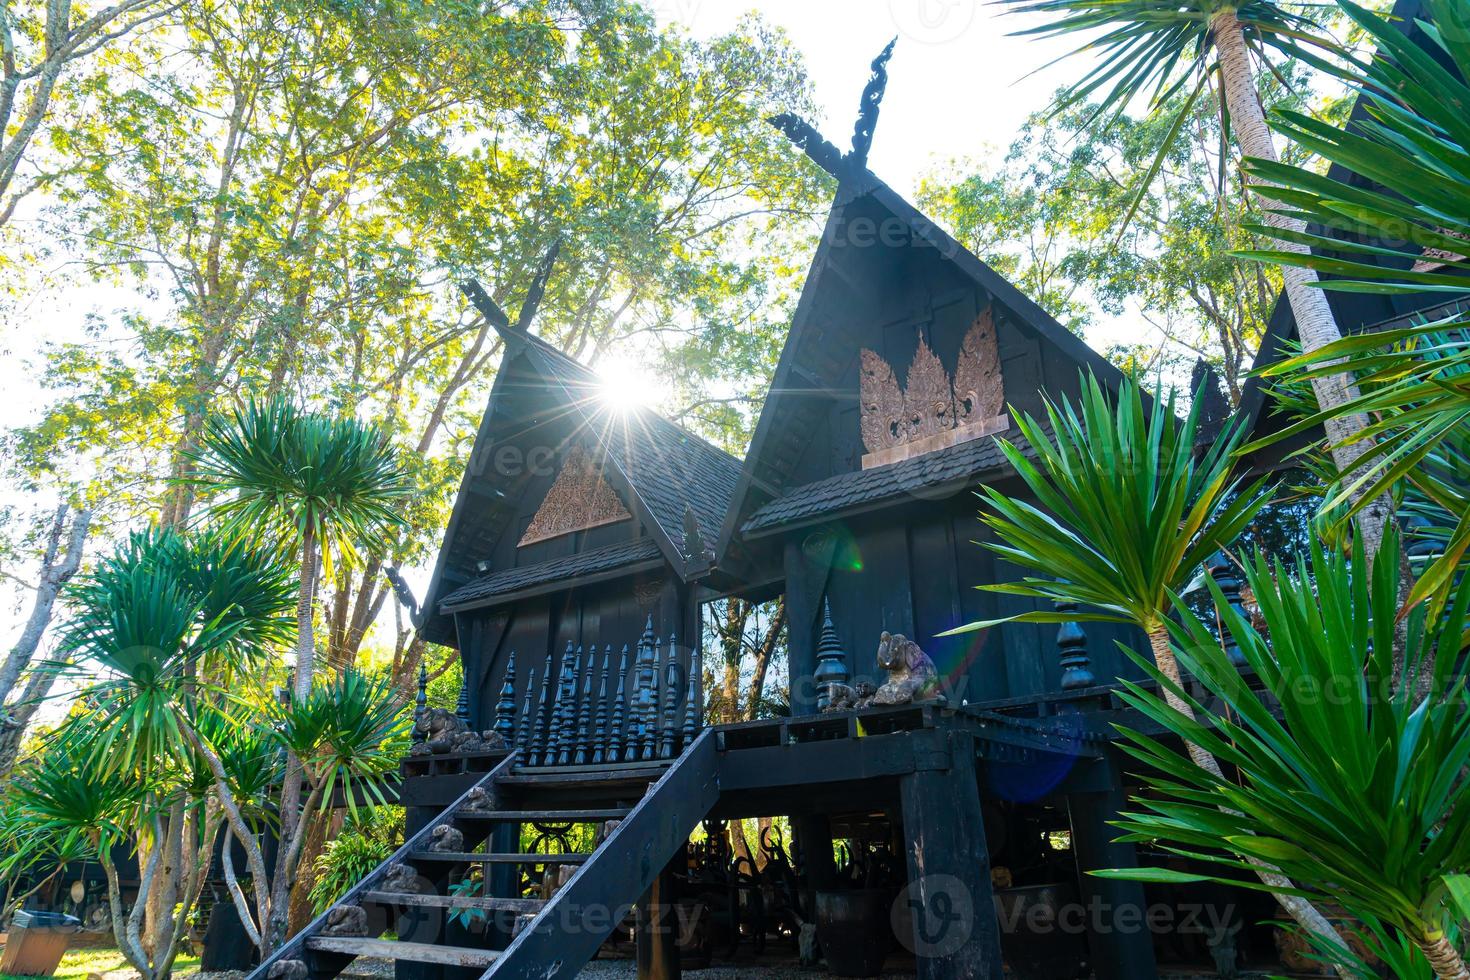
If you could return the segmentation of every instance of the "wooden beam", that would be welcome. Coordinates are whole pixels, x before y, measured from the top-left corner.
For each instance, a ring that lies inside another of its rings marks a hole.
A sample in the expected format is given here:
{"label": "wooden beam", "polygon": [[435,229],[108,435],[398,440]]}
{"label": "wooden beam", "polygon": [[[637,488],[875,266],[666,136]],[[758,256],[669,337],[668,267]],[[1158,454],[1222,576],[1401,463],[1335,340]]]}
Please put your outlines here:
{"label": "wooden beam", "polygon": [[1142,883],[1102,879],[1086,873],[1093,870],[1136,868],[1138,863],[1134,844],[1114,842],[1119,832],[1108,823],[1129,805],[1118,762],[1109,756],[1092,763],[1105,788],[1101,792],[1069,794],[1067,801],[1071,822],[1073,853],[1077,864],[1079,893],[1088,913],[1087,937],[1097,980],[1157,980],[1158,974],[1151,931],[1147,926],[1147,903]]}
{"label": "wooden beam", "polygon": [[522,914],[538,912],[545,904],[544,900],[494,897],[478,897],[381,891],[367,892],[363,898],[364,902],[402,908],[414,908],[473,909],[487,911],[510,911]]}
{"label": "wooden beam", "polygon": [[921,769],[899,781],[910,880],[903,896],[912,910],[913,938],[918,980],[1003,980],[999,930],[994,909],[989,860],[976,771],[973,739],[967,734],[953,732],[950,767]]}
{"label": "wooden beam", "polygon": [[485,967],[494,963],[498,954],[494,951],[471,948],[365,938],[316,937],[306,940],[307,947],[315,952],[339,953],[349,956],[365,956],[464,967]]}

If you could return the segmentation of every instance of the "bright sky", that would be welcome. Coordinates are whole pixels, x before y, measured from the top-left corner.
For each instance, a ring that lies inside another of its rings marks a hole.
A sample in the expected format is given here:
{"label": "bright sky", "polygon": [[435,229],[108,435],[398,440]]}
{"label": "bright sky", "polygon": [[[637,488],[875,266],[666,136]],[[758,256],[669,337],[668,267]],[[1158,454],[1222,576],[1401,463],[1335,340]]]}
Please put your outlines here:
{"label": "bright sky", "polygon": [[893,36],[899,38],[889,69],[889,82],[869,161],[871,168],[897,190],[911,193],[921,176],[936,163],[957,157],[981,158],[1004,150],[1028,114],[1044,107],[1053,91],[1080,71],[1078,62],[1066,63],[1023,80],[1024,76],[1069,49],[1064,43],[1006,37],[1008,33],[1035,22],[1005,15],[981,0],[651,0],[662,22],[677,23],[697,38],[725,33],[746,13],[754,10],[769,22],[783,27],[804,57],[826,118],[813,121],[838,148],[846,149],[871,60]]}
{"label": "bright sky", "polygon": [[[1055,89],[1078,74],[1082,66],[1073,60],[1030,77],[1023,77],[1068,49],[1066,44],[1008,37],[1009,33],[1032,22],[1001,14],[981,0],[648,0],[662,23],[675,24],[698,39],[725,33],[751,10],[784,29],[805,58],[824,117],[812,120],[834,144],[846,149],[871,60],[895,34],[899,40],[889,68],[890,80],[869,160],[872,169],[900,192],[911,195],[925,172],[950,159],[997,160],[1028,115],[1044,107]],[[42,393],[35,383],[36,352],[45,339],[81,339],[88,314],[114,315],[139,299],[126,291],[74,282],[66,291],[47,290],[29,301],[0,332],[0,389],[6,396],[5,423],[24,423],[34,410]],[[10,583],[0,581],[0,649],[8,648],[22,621],[24,595]],[[1088,338],[1097,345],[1125,338],[1125,331],[1117,324],[1103,324]],[[0,505],[24,499],[12,488],[0,486]]]}

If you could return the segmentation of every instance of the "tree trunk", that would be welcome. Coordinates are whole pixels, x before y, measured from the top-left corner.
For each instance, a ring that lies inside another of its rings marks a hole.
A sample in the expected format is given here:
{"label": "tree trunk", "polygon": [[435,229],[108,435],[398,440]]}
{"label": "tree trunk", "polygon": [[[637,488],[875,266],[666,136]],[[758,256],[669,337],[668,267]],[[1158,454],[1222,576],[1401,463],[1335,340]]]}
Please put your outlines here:
{"label": "tree trunk", "polygon": [[0,726],[0,782],[9,776],[18,759],[26,730],[31,719],[48,694],[58,675],[58,669],[50,667],[32,669],[29,680],[19,700],[12,703],[6,726]]}
{"label": "tree trunk", "polygon": [[1430,963],[1438,980],[1470,980],[1470,972],[1464,960],[1443,932],[1436,930],[1416,942]]}
{"label": "tree trunk", "polygon": [[296,670],[294,687],[298,697],[303,699],[311,693],[315,658],[313,605],[316,580],[317,556],[317,543],[313,529],[308,527],[303,538],[301,560],[297,614]]}
{"label": "tree trunk", "polygon": [[[1233,8],[1222,9],[1211,18],[1214,43],[1219,55],[1223,92],[1238,145],[1244,155],[1276,162],[1278,158],[1259,97],[1242,26]],[[1310,353],[1342,338],[1324,291],[1313,286],[1319,280],[1316,271],[1295,266],[1282,266],[1285,291],[1294,316],[1303,350]],[[1372,446],[1357,437],[1368,424],[1364,415],[1354,414],[1329,419],[1325,426],[1335,466],[1351,480],[1357,476],[1360,459]],[[1377,554],[1387,523],[1392,517],[1390,501],[1381,496],[1360,510],[1355,521],[1370,560]],[[1357,395],[1353,377],[1346,373],[1313,379],[1312,384],[1320,409],[1327,410],[1339,406]],[[1278,229],[1297,232],[1305,231],[1305,222],[1280,215],[1265,214],[1266,223]],[[1275,244],[1281,250],[1309,254],[1309,247],[1284,240]],[[1269,200],[1269,186],[1253,183],[1258,195]]]}
{"label": "tree trunk", "polygon": [[[31,662],[52,616],[56,600],[62,588],[79,570],[91,518],[91,510],[84,508],[78,511],[72,520],[64,551],[61,544],[69,508],[64,503],[58,509],[53,521],[30,615],[19,639],[0,668],[0,701],[16,687],[21,675]],[[0,728],[10,723],[7,717],[0,720]]]}
{"label": "tree trunk", "polygon": [[[1332,924],[1308,901],[1299,897],[1275,892],[1274,896],[1282,907],[1300,927],[1343,949],[1349,948]],[[1157,668],[1173,683],[1183,689],[1182,676],[1171,646],[1167,628],[1156,622],[1146,629]],[[1243,856],[1245,860],[1257,869],[1257,875],[1264,884],[1273,889],[1293,889],[1292,882],[1273,867],[1255,858]],[[1191,760],[1199,767],[1223,781],[1225,777],[1216,759],[1201,747],[1185,739],[1185,744]],[[1175,692],[1166,688],[1163,692],[1166,702],[1177,711],[1193,721],[1196,717],[1191,707]]]}

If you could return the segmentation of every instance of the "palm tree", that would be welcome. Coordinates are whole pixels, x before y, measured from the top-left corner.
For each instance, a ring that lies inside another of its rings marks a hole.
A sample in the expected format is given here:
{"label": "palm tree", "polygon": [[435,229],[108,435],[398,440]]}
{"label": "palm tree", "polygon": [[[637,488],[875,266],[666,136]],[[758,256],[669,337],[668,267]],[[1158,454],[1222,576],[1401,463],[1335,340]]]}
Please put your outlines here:
{"label": "palm tree", "polygon": [[[1466,294],[1470,247],[1470,131],[1463,108],[1470,103],[1470,16],[1463,3],[1428,0],[1428,11],[1443,29],[1423,32],[1428,51],[1387,20],[1346,0],[1341,7],[1377,45],[1377,53],[1366,65],[1346,60],[1323,65],[1358,93],[1364,112],[1349,133],[1299,113],[1281,112],[1273,124],[1286,137],[1324,159],[1375,181],[1367,187],[1266,159],[1247,160],[1248,170],[1273,185],[1273,197],[1324,232],[1307,232],[1274,225],[1258,229],[1282,241],[1283,249],[1251,253],[1265,260],[1337,275],[1323,288],[1364,292]],[[1343,359],[1353,359],[1362,395],[1304,420],[1284,436],[1309,428],[1342,414],[1366,415],[1375,421],[1355,438],[1368,447],[1357,482],[1363,489],[1359,497],[1374,497],[1403,482],[1451,515],[1442,555],[1424,573],[1409,596],[1411,604],[1442,590],[1470,548],[1470,499],[1462,475],[1470,465],[1470,323],[1461,312],[1447,320],[1364,337],[1347,338],[1271,367],[1271,377],[1319,377]],[[1377,243],[1403,241],[1410,249],[1404,253]],[[1444,65],[1459,65],[1458,75]]]}
{"label": "palm tree", "polygon": [[[1314,23],[1271,0],[1000,0],[1015,12],[1045,15],[1051,21],[1018,34],[1050,36],[1097,33],[1077,50],[1098,56],[1098,64],[1058,98],[1057,112],[1102,93],[1096,114],[1120,113],[1136,97],[1147,95],[1156,108],[1180,92],[1188,93],[1172,124],[1176,135],[1213,77],[1219,80],[1223,129],[1233,135],[1243,155],[1272,162],[1278,159],[1259,96],[1253,59],[1264,63],[1268,48],[1286,54],[1301,54],[1303,44],[1322,44],[1313,35]],[[1284,286],[1304,349],[1311,353],[1342,337],[1314,270],[1293,265],[1283,271]],[[1326,424],[1335,466],[1343,473],[1353,474],[1368,447],[1357,435],[1367,424],[1362,415],[1337,413]],[[1360,509],[1356,525],[1373,555],[1391,514],[1388,500],[1373,497]],[[1351,376],[1341,372],[1314,377],[1311,384],[1323,410],[1341,405],[1356,394]],[[1306,230],[1299,217],[1272,211],[1268,223],[1294,236]],[[1164,144],[1152,167],[1160,167],[1174,139]],[[1305,253],[1309,246],[1288,241],[1282,248]],[[1257,193],[1270,199],[1273,190],[1257,182]],[[1143,181],[1139,200],[1152,181]]]}
{"label": "palm tree", "polygon": [[[189,481],[214,495],[208,512],[239,535],[271,535],[300,554],[294,699],[303,704],[312,696],[314,667],[313,608],[319,558],[324,576],[332,578],[334,554],[354,561],[359,546],[387,534],[404,522],[397,509],[412,489],[408,476],[386,435],[373,424],[304,411],[288,398],[278,396],[262,404],[252,401],[227,416],[208,420],[197,451],[189,456],[194,469]],[[303,761],[293,750],[289,755],[281,806],[283,840],[293,840],[303,815],[300,810]],[[274,884],[267,943],[274,944],[284,938],[288,921],[289,878],[279,875]]]}
{"label": "palm tree", "polygon": [[[1059,622],[1078,619],[1133,624],[1146,632],[1159,672],[1171,681],[1164,696],[1181,715],[1190,715],[1190,705],[1179,696],[1183,680],[1169,640],[1168,619],[1175,595],[1185,591],[1207,559],[1235,540],[1271,496],[1263,480],[1244,487],[1233,476],[1235,455],[1244,434],[1230,427],[1202,452],[1196,450],[1201,399],[1196,398],[1184,422],[1178,421],[1174,397],[1155,397],[1148,407],[1136,383],[1125,381],[1113,405],[1095,378],[1087,377],[1078,405],[1046,403],[1047,425],[1024,413],[1017,423],[1036,460],[1007,440],[996,441],[1039,505],[1013,499],[988,486],[981,488],[988,506],[980,518],[999,538],[985,545],[1015,565],[1040,574],[1012,583],[982,585],[982,590],[1083,606],[1078,612],[1031,611],[995,622]],[[1292,894],[1292,884],[1266,862],[1257,862],[1256,871],[1302,928],[1342,945],[1331,925],[1313,906]],[[1201,770],[1217,775],[1222,772],[1214,754],[1186,739],[1189,756]],[[996,625],[987,621],[960,628],[961,632]]]}
{"label": "palm tree", "polygon": [[[1178,658],[1220,705],[1213,711],[1189,696],[1168,673],[1145,664],[1168,698],[1126,681],[1123,700],[1159,726],[1230,761],[1235,778],[1187,763],[1174,748],[1136,731],[1124,730],[1129,752],[1144,764],[1153,793],[1134,800],[1143,809],[1118,821],[1130,840],[1160,841],[1173,852],[1223,867],[1228,876],[1189,875],[1145,869],[1109,873],[1116,878],[1222,881],[1255,888],[1238,875],[1254,866],[1241,858],[1272,862],[1310,899],[1339,903],[1374,930],[1384,923],[1418,947],[1439,979],[1468,980],[1470,972],[1448,929],[1470,910],[1456,906],[1470,895],[1470,776],[1470,715],[1465,712],[1466,679],[1455,674],[1470,602],[1470,582],[1460,582],[1443,615],[1418,607],[1408,621],[1410,664],[1433,674],[1430,686],[1446,695],[1422,701],[1406,686],[1393,686],[1398,579],[1396,558],[1379,558],[1369,574],[1361,541],[1350,558],[1314,543],[1311,560],[1289,568],[1258,553],[1245,569],[1270,640],[1237,613],[1210,582],[1218,614],[1255,675],[1280,706],[1280,718],[1268,709],[1221,648],[1210,625],[1181,604],[1173,639]],[[1393,948],[1393,938],[1378,934],[1376,946]],[[1392,530],[1384,547],[1398,549]]]}
{"label": "palm tree", "polygon": [[[257,550],[233,537],[204,533],[190,538],[168,530],[135,535],[72,590],[73,616],[62,627],[62,649],[90,671],[83,677],[78,699],[96,707],[62,728],[19,781],[45,789],[30,797],[37,819],[58,820],[77,781],[96,783],[99,796],[85,807],[71,806],[83,828],[99,820],[106,787],[141,785],[139,803],[130,807],[135,835],[162,838],[165,816],[183,798],[194,817],[184,832],[186,844],[196,855],[168,942],[154,950],[153,966],[136,931],[159,872],[160,847],[150,848],[135,912],[117,919],[119,945],[148,980],[163,976],[202,881],[221,823],[245,853],[253,896],[247,897],[237,879],[227,846],[221,850],[226,883],[245,928],[265,956],[277,942],[308,821],[341,790],[354,811],[360,802],[383,802],[377,781],[396,768],[407,730],[390,681],[347,670],[316,681],[311,690],[280,705],[270,687],[267,657],[292,634],[293,576],[274,553]],[[268,875],[264,839],[271,809],[283,813],[294,788],[296,822],[282,821],[276,865]],[[42,779],[49,765],[72,758],[75,780]],[[310,790],[303,806],[299,794],[304,780]],[[270,806],[279,785],[280,805]]]}
{"label": "palm tree", "polygon": [[190,461],[195,469],[190,481],[214,495],[208,513],[241,537],[273,537],[296,551],[300,559],[295,690],[303,699],[311,692],[314,667],[313,605],[319,560],[325,577],[332,578],[334,555],[353,561],[361,544],[372,542],[403,523],[397,508],[411,491],[408,476],[384,432],[356,420],[307,412],[280,395],[262,404],[252,401],[225,416],[211,417]]}
{"label": "palm tree", "polygon": [[[69,591],[70,618],[62,625],[58,642],[63,655],[80,666],[79,702],[90,707],[62,726],[17,782],[35,790],[22,796],[44,828],[96,829],[89,838],[109,874],[118,946],[146,980],[167,975],[185,932],[185,919],[203,886],[219,821],[246,828],[237,798],[221,785],[210,801],[207,782],[190,771],[196,752],[218,769],[220,761],[201,736],[207,714],[228,697],[222,688],[205,680],[212,675],[245,674],[291,634],[292,578],[274,557],[237,540],[205,533],[190,539],[168,529],[134,534]],[[152,842],[141,862],[142,878],[132,912],[123,918],[114,871],[108,867],[111,843],[128,836],[116,828],[128,816],[134,838]],[[150,943],[140,933],[152,896],[168,889],[161,865],[165,838],[178,841],[183,866],[178,897],[155,913],[165,921],[149,922]],[[259,897],[265,894],[265,865],[258,851],[250,855]]]}

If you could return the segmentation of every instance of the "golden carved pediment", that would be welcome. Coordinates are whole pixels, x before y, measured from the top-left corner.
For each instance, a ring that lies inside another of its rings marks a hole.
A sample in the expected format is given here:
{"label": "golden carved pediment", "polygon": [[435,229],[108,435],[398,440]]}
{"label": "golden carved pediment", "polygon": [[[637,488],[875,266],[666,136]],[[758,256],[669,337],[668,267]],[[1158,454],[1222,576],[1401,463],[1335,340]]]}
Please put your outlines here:
{"label": "golden carved pediment", "polygon": [[519,542],[518,547],[524,546],[577,531],[630,519],[631,515],[606,480],[601,469],[579,444],[569,451],[555,480]]}
{"label": "golden carved pediment", "polygon": [[864,469],[948,446],[1003,428],[1004,388],[992,311],[987,307],[966,333],[959,354],[953,380],[921,335],[903,387],[899,385],[892,367],[877,353],[865,348],[860,352],[860,428],[865,450]]}

